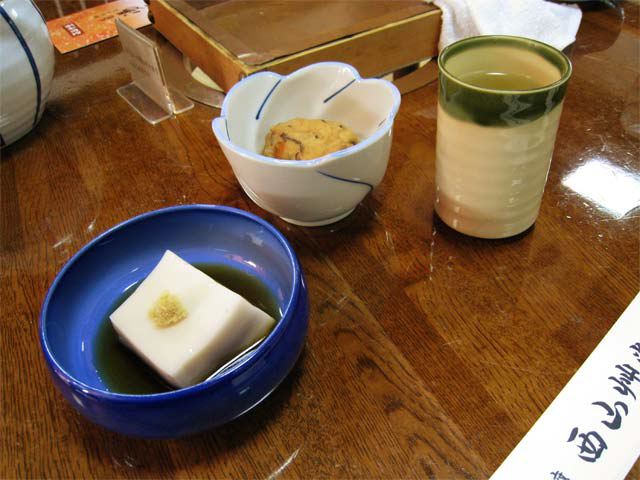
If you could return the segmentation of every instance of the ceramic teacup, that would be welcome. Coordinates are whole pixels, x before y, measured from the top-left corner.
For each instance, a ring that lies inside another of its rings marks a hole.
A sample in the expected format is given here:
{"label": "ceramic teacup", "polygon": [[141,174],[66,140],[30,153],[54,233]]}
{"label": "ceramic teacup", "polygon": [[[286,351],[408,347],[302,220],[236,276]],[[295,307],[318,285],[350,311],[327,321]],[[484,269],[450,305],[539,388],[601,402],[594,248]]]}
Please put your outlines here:
{"label": "ceramic teacup", "polygon": [[515,235],[528,229],[537,218],[552,156],[564,99],[572,68],[569,59],[561,52],[546,44],[525,38],[505,36],[481,36],[464,39],[445,48],[439,56],[439,93],[436,158],[436,212],[445,223],[462,233],[481,238],[502,238]]}

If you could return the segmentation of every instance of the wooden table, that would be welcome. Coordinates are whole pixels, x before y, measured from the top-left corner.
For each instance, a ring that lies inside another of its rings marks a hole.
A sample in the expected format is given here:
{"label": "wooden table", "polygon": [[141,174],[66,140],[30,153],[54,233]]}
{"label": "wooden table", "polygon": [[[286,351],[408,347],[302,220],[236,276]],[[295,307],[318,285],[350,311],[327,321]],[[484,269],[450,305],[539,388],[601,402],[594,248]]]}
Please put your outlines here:
{"label": "wooden table", "polygon": [[[211,131],[210,121],[219,111],[199,105],[189,112],[153,127],[146,123],[115,93],[129,79],[116,38],[57,58],[56,77],[47,110],[37,130],[1,153],[1,268],[2,288],[0,477],[255,478],[487,478],[533,424],[639,291],[639,209],[619,217],[562,184],[569,174],[593,161],[638,175],[639,118],[638,7],[624,2],[619,9],[587,10],[572,55],[574,69],[541,212],[535,228],[513,239],[487,242],[457,234],[433,216],[437,88],[434,84],[405,96],[396,122],[390,164],[384,181],[346,221],[322,229],[291,226],[254,205],[241,190]],[[63,264],[83,245],[104,230],[132,216],[166,206],[192,203],[224,204],[246,209],[272,222],[291,241],[302,263],[310,289],[311,315],[306,349],[290,376],[265,402],[238,420],[215,431],[175,441],[149,441],[126,438],[91,424],[75,412],[53,387],[40,352],[37,330],[38,315],[46,290]],[[40,2],[48,19],[57,16],[54,2]],[[78,8],[78,2],[62,2],[64,14]],[[629,478],[640,478],[638,463]]]}

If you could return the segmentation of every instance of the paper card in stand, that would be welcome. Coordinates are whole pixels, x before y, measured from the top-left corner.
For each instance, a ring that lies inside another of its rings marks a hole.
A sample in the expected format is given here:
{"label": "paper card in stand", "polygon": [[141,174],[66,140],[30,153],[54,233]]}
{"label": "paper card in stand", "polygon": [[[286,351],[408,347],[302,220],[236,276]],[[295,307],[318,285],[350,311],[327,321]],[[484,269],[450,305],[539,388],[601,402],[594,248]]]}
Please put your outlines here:
{"label": "paper card in stand", "polygon": [[64,54],[113,37],[117,35],[117,30],[113,19],[120,18],[129,26],[136,29],[149,25],[148,8],[144,0],[118,0],[84,9],[63,17],[55,18],[47,21],[47,26],[53,43],[60,53]]}
{"label": "paper card in stand", "polygon": [[561,480],[623,480],[640,456],[640,294],[638,294],[621,316],[551,404],[494,474],[490,480],[532,479]]}
{"label": "paper card in stand", "polygon": [[133,81],[129,84],[117,90],[118,94],[128,102],[131,107],[150,123],[154,125],[161,121],[193,108],[194,104],[180,93],[168,88],[157,47],[155,43],[117,18],[115,21],[119,36],[127,61],[127,66]]}

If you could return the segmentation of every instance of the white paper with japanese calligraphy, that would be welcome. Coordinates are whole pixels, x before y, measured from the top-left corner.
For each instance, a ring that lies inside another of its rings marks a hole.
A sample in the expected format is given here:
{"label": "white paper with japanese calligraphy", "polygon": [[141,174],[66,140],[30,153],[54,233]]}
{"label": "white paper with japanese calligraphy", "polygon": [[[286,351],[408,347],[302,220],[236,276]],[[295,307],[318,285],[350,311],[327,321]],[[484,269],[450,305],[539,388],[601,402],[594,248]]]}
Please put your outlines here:
{"label": "white paper with japanese calligraphy", "polygon": [[492,480],[533,479],[566,480],[605,479],[623,479],[640,456],[640,293],[629,306],[592,353],[530,430],[492,476]]}

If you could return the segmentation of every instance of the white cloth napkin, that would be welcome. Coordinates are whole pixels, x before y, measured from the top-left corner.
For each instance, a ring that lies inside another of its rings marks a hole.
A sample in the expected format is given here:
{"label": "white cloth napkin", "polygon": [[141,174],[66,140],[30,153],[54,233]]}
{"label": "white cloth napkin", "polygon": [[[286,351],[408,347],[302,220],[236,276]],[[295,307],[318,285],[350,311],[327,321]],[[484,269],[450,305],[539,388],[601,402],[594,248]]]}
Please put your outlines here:
{"label": "white cloth napkin", "polygon": [[442,26],[439,46],[440,50],[458,40],[471,36],[496,34],[521,36],[541,41],[562,50],[574,41],[582,16],[581,10],[575,5],[562,5],[540,0],[432,0],[442,11]]}

